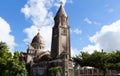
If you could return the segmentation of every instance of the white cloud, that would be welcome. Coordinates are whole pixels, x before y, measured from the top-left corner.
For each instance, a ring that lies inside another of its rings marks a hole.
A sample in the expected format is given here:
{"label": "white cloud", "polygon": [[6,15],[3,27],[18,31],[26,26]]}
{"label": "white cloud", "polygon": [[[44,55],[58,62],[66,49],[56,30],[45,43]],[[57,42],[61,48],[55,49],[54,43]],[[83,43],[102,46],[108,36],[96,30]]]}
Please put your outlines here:
{"label": "white cloud", "polygon": [[72,31],[77,34],[81,34],[82,32],[83,31],[77,28]]}
{"label": "white cloud", "polygon": [[72,57],[76,55],[79,55],[80,54],[80,50],[79,50],[75,48],[71,47],[71,55]]}
{"label": "white cloud", "polygon": [[53,15],[51,11],[50,13],[49,9],[52,7],[53,1],[54,0],[28,0],[27,4],[25,4],[24,8],[21,9],[21,12],[25,14],[25,17],[31,20],[32,20],[33,24],[34,25],[38,27],[40,27],[44,25],[44,26],[47,25],[45,26],[53,24]]}
{"label": "white cloud", "polygon": [[94,45],[89,45],[83,48],[81,51],[92,53],[95,51],[93,50],[101,51],[101,50],[98,44]]}
{"label": "white cloud", "polygon": [[66,3],[73,3],[73,0],[56,0],[54,4],[54,6],[60,7],[59,6],[61,1],[63,3],[63,7]]}
{"label": "white cloud", "polygon": [[115,11],[112,7],[111,9],[108,10],[109,13],[111,13]]}
{"label": "white cloud", "polygon": [[5,21],[1,16],[0,19],[0,41],[5,42],[6,42],[11,51],[13,52],[12,49],[13,51],[16,44],[14,40],[14,36],[9,33],[11,32],[10,25],[6,22],[8,21]]}
{"label": "white cloud", "polygon": [[89,24],[92,24],[92,22],[89,18],[85,18],[84,21]]}
{"label": "white cloud", "polygon": [[115,11],[115,9],[111,8],[112,7],[108,4],[106,4],[105,7],[106,8],[108,13],[111,13]]}
{"label": "white cloud", "polygon": [[101,24],[95,21],[90,20],[87,16],[84,20],[84,22],[88,23],[89,24],[99,25]]}
{"label": "white cloud", "polygon": [[[93,48],[94,50],[99,49],[97,50],[103,49],[105,51],[109,52],[117,50],[120,50],[120,45],[119,47],[120,43],[120,20],[117,21],[112,23],[113,24],[108,25],[104,25],[101,29],[100,31],[96,32],[96,34],[91,37],[90,36],[90,40],[93,44],[94,42],[94,45],[89,45],[86,47],[84,48],[89,49]],[[93,51],[92,49],[91,51]]]}

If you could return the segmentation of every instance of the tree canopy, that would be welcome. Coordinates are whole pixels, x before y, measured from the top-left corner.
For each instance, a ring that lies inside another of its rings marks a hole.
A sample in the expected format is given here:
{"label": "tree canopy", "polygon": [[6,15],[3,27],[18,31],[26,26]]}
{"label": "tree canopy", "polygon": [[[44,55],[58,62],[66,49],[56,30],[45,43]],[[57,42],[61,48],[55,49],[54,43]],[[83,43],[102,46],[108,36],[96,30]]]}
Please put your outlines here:
{"label": "tree canopy", "polygon": [[92,53],[91,54],[87,52],[80,52],[80,54],[75,56],[75,57],[72,58],[73,62],[74,62],[75,66],[80,65],[81,67],[85,66],[89,66],[97,68],[103,70],[104,73],[106,73],[106,69],[110,69],[119,70],[120,66],[120,50],[115,51],[110,53],[106,52],[101,51],[103,52],[95,51]]}
{"label": "tree canopy", "polygon": [[6,44],[2,42],[0,42],[0,72],[1,76],[27,76],[27,72],[25,68],[25,66],[23,62],[19,60],[20,54],[19,52],[15,52],[13,56],[11,53],[10,51],[9,53],[9,50]]}

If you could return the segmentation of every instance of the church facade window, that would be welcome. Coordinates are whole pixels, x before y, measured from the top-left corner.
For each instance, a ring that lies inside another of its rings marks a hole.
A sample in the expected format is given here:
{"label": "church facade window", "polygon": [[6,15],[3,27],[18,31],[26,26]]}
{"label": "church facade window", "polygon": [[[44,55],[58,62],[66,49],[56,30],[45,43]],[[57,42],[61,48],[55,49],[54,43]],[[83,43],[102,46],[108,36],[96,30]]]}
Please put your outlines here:
{"label": "church facade window", "polygon": [[67,30],[66,29],[62,29],[62,31],[61,35],[65,35],[66,37],[67,33]]}

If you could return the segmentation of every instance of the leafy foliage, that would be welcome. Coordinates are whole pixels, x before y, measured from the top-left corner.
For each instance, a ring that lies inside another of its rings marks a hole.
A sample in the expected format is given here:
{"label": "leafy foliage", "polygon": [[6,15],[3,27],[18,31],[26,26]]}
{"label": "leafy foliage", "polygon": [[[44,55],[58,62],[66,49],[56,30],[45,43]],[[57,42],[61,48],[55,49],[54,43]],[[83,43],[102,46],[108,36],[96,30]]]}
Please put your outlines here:
{"label": "leafy foliage", "polygon": [[103,52],[94,51],[94,52],[90,54],[86,52],[81,52],[80,55],[78,55],[72,58],[73,61],[76,67],[78,65],[83,66],[89,66],[97,68],[103,70],[104,73],[106,73],[106,69],[112,69],[119,70],[120,66],[120,50],[117,50],[117,51],[109,53],[105,52],[101,51]]}
{"label": "leafy foliage", "polygon": [[49,73],[50,72],[52,76],[57,76],[59,75],[57,74],[62,72],[62,68],[60,67],[52,67],[49,69]]}
{"label": "leafy foliage", "polygon": [[1,76],[27,76],[27,72],[25,68],[25,66],[23,62],[19,61],[19,56],[20,56],[19,52],[15,52],[13,56],[12,55],[9,51],[9,49],[8,49],[6,44],[2,42],[0,42],[0,72]]}
{"label": "leafy foliage", "polygon": [[112,69],[119,70],[120,66],[120,50],[117,50],[117,51],[110,53],[109,54],[109,58],[108,56],[107,63],[109,64],[106,64],[107,68]]}

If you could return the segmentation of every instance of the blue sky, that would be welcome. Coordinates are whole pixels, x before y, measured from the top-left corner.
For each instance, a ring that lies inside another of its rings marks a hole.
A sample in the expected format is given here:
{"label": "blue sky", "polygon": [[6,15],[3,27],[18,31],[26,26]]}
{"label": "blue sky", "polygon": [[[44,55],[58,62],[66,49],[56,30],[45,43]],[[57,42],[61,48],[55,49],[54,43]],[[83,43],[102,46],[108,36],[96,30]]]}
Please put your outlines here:
{"label": "blue sky", "polygon": [[120,0],[0,0],[0,41],[2,41],[6,42],[11,50],[18,51],[26,51],[27,47],[27,46],[31,41],[31,39],[35,36],[38,31],[37,29],[40,28],[40,32],[44,39],[46,43],[46,49],[50,51],[51,41],[51,33],[52,27],[54,23],[53,19],[57,11],[59,6],[59,2],[61,1],[64,3],[64,7],[69,18],[68,23],[69,21],[69,25],[71,28],[71,45],[72,55],[78,54],[80,51],[84,51],[93,52],[94,49],[99,50],[103,49],[106,51],[111,51],[118,50],[120,49],[119,45],[120,45],[120,7],[119,2],[120,4]]}

